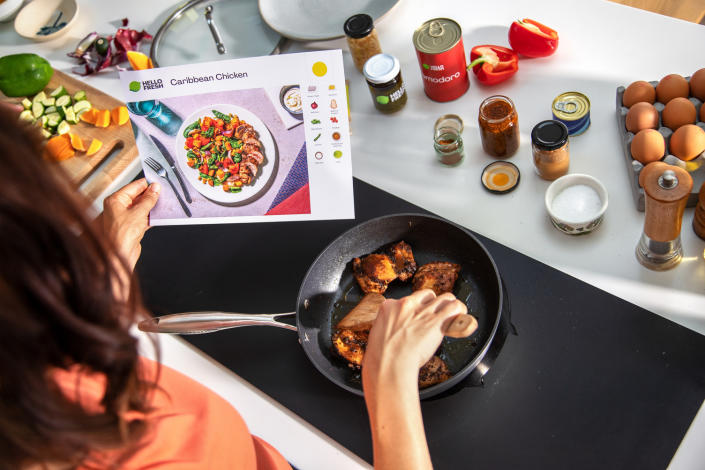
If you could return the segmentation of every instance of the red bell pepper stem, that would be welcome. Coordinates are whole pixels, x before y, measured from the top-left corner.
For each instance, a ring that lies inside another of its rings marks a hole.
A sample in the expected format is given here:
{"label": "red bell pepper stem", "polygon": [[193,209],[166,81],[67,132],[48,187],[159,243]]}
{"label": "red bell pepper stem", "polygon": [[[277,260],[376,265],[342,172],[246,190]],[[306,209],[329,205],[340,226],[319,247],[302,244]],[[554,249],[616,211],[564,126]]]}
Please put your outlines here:
{"label": "red bell pepper stem", "polygon": [[513,50],[520,54],[529,57],[544,57],[553,54],[557,48],[559,40],[557,32],[549,27],[531,19],[525,18],[526,19],[514,21],[510,27],[509,32],[509,42]]}
{"label": "red bell pepper stem", "polygon": [[508,79],[516,73],[518,69],[518,55],[510,49],[505,47],[493,45],[483,45],[472,48],[470,56],[470,64],[468,70],[472,69],[480,82],[486,85],[493,85],[499,83]]}

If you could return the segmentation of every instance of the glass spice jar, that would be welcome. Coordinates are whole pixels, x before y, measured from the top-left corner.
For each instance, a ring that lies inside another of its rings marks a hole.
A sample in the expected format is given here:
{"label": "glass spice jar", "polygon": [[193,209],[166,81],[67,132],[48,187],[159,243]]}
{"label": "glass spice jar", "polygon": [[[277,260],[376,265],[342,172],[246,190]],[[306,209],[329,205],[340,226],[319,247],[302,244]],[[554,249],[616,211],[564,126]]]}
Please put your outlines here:
{"label": "glass spice jar", "polygon": [[456,127],[440,127],[435,129],[434,136],[434,148],[438,158],[441,163],[451,166],[459,164],[464,159],[464,147],[462,138],[460,134],[460,130]]}
{"label": "glass spice jar", "polygon": [[545,120],[537,124],[532,130],[531,134],[533,159],[536,171],[541,178],[551,181],[568,173],[570,160],[569,151],[569,133],[567,127],[562,122],[553,120]]}
{"label": "glass spice jar", "polygon": [[518,150],[520,138],[517,113],[512,100],[505,96],[501,95],[495,95],[489,97],[482,102],[479,109],[478,120],[481,136],[482,145],[485,152],[490,155],[496,157],[504,158],[512,156]]}
{"label": "glass spice jar", "polygon": [[393,113],[403,108],[407,101],[407,96],[404,83],[401,75],[400,64],[399,60],[395,57],[388,54],[378,54],[368,59],[363,68],[363,72],[373,99],[375,107],[382,113]]}
{"label": "glass spice jar", "polygon": [[374,27],[373,19],[367,14],[356,14],[347,19],[344,25],[344,30],[355,67],[362,72],[365,63],[369,58],[382,52],[377,33]]}

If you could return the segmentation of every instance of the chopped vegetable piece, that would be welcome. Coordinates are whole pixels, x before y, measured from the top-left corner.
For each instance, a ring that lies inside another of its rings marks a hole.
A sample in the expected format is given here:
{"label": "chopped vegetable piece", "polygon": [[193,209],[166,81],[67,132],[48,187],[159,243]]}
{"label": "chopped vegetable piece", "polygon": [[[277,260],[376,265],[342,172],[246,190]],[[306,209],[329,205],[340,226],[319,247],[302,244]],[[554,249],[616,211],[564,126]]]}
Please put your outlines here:
{"label": "chopped vegetable piece", "polygon": [[58,125],[57,130],[57,134],[61,135],[69,133],[70,129],[70,126],[67,121],[61,121]]}
{"label": "chopped vegetable piece", "polygon": [[129,116],[127,108],[124,106],[120,106],[111,110],[111,114],[112,122],[120,126],[126,124],[129,120]]}
{"label": "chopped vegetable piece", "polygon": [[72,146],[75,150],[80,151],[82,152],[86,150],[83,140],[78,135],[71,133],[69,133],[70,142]]}
{"label": "chopped vegetable piece", "polygon": [[74,112],[72,107],[69,107],[64,109],[66,122],[67,121],[71,124],[77,124],[79,121],[79,119]]}
{"label": "chopped vegetable piece", "polygon": [[49,139],[45,148],[47,157],[55,161],[63,161],[75,156],[75,151],[71,145],[69,136],[65,134],[64,135],[56,136]]}
{"label": "chopped vegetable piece", "polygon": [[54,113],[50,113],[46,114],[47,118],[47,126],[51,127],[55,127],[58,126],[59,122],[61,122],[61,117],[59,113],[57,112],[52,112]]}
{"label": "chopped vegetable piece", "polygon": [[54,106],[56,101],[56,99],[52,97],[48,98],[46,98],[40,102],[46,107]]}
{"label": "chopped vegetable piece", "polygon": [[62,95],[56,99],[55,104],[58,107],[66,106],[70,106],[72,104],[70,96],[66,95]]}
{"label": "chopped vegetable piece", "polygon": [[87,99],[86,91],[80,90],[75,93],[73,97],[74,102],[82,101]]}
{"label": "chopped vegetable piece", "polygon": [[92,105],[88,100],[84,99],[77,102],[73,105],[74,113],[75,111],[78,115],[79,114],[85,110],[91,109]]}
{"label": "chopped vegetable piece", "polygon": [[45,109],[41,102],[35,102],[32,106],[32,113],[34,118],[38,118],[44,114]]}
{"label": "chopped vegetable piece", "polygon": [[19,118],[20,120],[25,121],[32,122],[35,120],[35,116],[34,116],[32,111],[28,110],[25,110],[20,113]]}
{"label": "chopped vegetable piece", "polygon": [[87,156],[90,156],[96,153],[102,147],[102,143],[100,140],[93,138],[86,153]]}
{"label": "chopped vegetable piece", "polygon": [[45,129],[41,129],[41,133],[44,138],[48,139],[53,135],[49,131]]}
{"label": "chopped vegetable piece", "polygon": [[58,108],[55,107],[57,106],[51,106],[44,108],[44,114],[48,115],[49,114],[59,113],[58,112]]}
{"label": "chopped vegetable piece", "polygon": [[97,127],[108,127],[110,124],[110,110],[97,110],[96,118],[94,125]]}
{"label": "chopped vegetable piece", "polygon": [[493,85],[506,80],[513,76],[518,71],[518,57],[517,53],[510,49],[502,46],[492,45],[480,45],[472,48],[470,56],[470,63],[467,68],[472,69],[480,82],[486,85]]}
{"label": "chopped vegetable piece", "polygon": [[126,54],[127,54],[127,58],[133,70],[139,70],[152,69],[153,65],[152,59],[143,53],[136,51],[132,50],[128,50]]}
{"label": "chopped vegetable piece", "polygon": [[531,19],[525,18],[513,22],[509,30],[509,42],[513,50],[520,54],[529,57],[543,57],[551,55],[556,51],[559,41],[558,33],[551,28]]}
{"label": "chopped vegetable piece", "polygon": [[36,94],[32,100],[33,103],[35,103],[43,101],[45,98],[46,100],[46,94],[42,91],[41,91],[37,94]]}
{"label": "chopped vegetable piece", "polygon": [[50,95],[51,97],[58,98],[62,96],[68,95],[68,93],[64,87],[63,85],[59,85],[56,89],[51,92]]}
{"label": "chopped vegetable piece", "polygon": [[24,98],[21,103],[25,110],[27,110],[31,109],[33,104],[32,101],[27,98]]}
{"label": "chopped vegetable piece", "polygon": [[[95,124],[97,117],[98,112],[99,111],[94,108],[90,108],[85,111],[79,115],[80,120],[91,124]],[[77,114],[76,106],[74,104],[74,110]]]}

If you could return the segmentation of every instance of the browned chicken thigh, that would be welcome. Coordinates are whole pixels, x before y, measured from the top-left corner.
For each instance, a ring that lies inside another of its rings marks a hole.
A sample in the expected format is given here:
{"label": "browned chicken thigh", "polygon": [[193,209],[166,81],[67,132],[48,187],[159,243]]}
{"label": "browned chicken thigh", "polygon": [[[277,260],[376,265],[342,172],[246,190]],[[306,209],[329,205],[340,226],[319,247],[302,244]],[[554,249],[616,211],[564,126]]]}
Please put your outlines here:
{"label": "browned chicken thigh", "polygon": [[404,281],[411,279],[415,272],[417,267],[412,251],[411,246],[404,241],[400,241],[389,248],[388,253],[394,264],[399,280]]}
{"label": "browned chicken thigh", "polygon": [[371,254],[364,257],[353,259],[353,273],[361,288],[366,293],[382,293],[386,291],[388,284],[397,278],[397,275],[394,264],[389,256],[385,254]]}
{"label": "browned chicken thigh", "polygon": [[458,277],[461,266],[458,264],[446,262],[434,262],[420,266],[412,280],[412,289],[415,291],[423,289],[432,289],[437,296],[447,292],[452,292],[455,283]]}

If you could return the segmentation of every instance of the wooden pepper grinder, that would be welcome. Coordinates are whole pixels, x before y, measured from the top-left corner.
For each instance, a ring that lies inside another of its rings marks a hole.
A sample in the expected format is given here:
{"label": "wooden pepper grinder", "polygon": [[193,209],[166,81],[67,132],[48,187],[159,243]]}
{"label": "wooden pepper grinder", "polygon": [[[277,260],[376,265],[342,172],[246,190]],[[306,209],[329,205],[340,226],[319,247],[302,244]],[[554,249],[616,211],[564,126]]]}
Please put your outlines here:
{"label": "wooden pepper grinder", "polygon": [[683,215],[688,197],[692,189],[693,183],[692,178],[688,172],[684,169],[661,162],[653,162],[644,167],[639,176],[639,182],[645,192],[645,218],[644,229],[636,249],[636,255],[639,262],[647,268],[655,270],[666,270],[674,267],[682,260],[682,248],[680,234]]}
{"label": "wooden pepper grinder", "polygon": [[701,239],[705,240],[705,183],[703,183],[699,192],[698,202],[695,210],[693,222],[693,228],[695,232]]}

